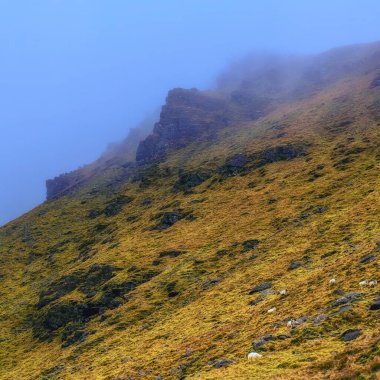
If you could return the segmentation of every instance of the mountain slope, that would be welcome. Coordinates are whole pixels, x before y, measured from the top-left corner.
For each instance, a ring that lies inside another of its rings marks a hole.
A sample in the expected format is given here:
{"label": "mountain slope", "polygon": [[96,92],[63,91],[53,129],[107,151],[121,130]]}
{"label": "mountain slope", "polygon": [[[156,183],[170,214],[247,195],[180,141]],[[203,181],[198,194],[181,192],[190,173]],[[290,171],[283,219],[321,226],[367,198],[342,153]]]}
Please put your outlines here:
{"label": "mountain slope", "polygon": [[[316,80],[310,85],[302,75],[287,90],[270,92],[272,76],[247,73],[233,88],[204,93],[193,90],[176,90],[171,93],[152,134],[139,145],[136,163],[129,160],[90,176],[84,181],[0,229],[0,330],[0,378],[6,379],[270,379],[375,378],[379,368],[379,287],[359,286],[359,281],[376,279],[379,274],[378,257],[380,253],[380,128],[379,44],[346,48],[308,59],[307,67],[320,68],[328,80]],[[264,355],[258,361],[247,362],[247,353],[253,350]],[[267,78],[263,86],[257,86],[257,78]],[[287,326],[290,319],[297,320],[296,326]]]}

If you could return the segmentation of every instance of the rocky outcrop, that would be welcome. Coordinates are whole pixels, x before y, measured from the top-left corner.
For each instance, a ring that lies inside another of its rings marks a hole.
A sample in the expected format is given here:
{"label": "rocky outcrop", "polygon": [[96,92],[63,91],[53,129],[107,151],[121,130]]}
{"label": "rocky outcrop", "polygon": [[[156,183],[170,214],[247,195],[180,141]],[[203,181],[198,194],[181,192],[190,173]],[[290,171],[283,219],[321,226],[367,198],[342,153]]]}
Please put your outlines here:
{"label": "rocky outcrop", "polygon": [[221,97],[214,94],[203,92],[196,89],[184,89],[178,88],[170,91],[167,97],[166,102],[162,109],[159,122],[155,124],[153,133],[140,143],[137,150],[136,159],[138,163],[150,163],[164,159],[170,150],[183,147],[200,137],[206,135],[210,135],[218,129],[228,125],[229,121],[228,119],[227,102]]}
{"label": "rocky outcrop", "polygon": [[84,174],[79,171],[74,171],[76,172],[66,173],[54,178],[55,179],[50,179],[46,181],[47,196],[47,200],[51,200],[61,195],[64,195],[73,185],[81,183],[85,178]]}
{"label": "rocky outcrop", "polygon": [[46,198],[48,201],[53,200],[72,193],[81,188],[95,178],[102,178],[106,172],[109,172],[112,179],[109,179],[109,185],[115,186],[123,182],[134,174],[135,164],[132,162],[127,162],[123,164],[111,160],[101,164],[99,161],[74,171],[67,173],[65,173],[52,179],[46,180]]}

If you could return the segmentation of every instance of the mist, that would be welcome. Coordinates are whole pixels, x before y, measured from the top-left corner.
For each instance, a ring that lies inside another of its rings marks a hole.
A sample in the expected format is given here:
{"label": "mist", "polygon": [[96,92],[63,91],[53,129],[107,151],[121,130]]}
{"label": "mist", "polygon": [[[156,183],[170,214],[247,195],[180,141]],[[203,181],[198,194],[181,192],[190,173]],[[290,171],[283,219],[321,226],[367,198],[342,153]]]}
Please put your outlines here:
{"label": "mist", "polygon": [[287,0],[244,1],[240,0],[143,1],[105,0],[13,0],[0,3],[0,126],[1,130],[0,149],[0,224],[4,224],[45,200],[45,180],[96,160],[105,151],[109,143],[121,141],[128,135],[128,131],[141,123],[164,102],[167,91],[174,87],[196,87],[202,89],[214,87],[221,83],[220,74],[233,63],[253,52],[261,51],[291,54],[311,54],[339,46],[380,40],[379,22],[380,4],[377,0],[362,0],[359,7],[356,0],[315,1]]}

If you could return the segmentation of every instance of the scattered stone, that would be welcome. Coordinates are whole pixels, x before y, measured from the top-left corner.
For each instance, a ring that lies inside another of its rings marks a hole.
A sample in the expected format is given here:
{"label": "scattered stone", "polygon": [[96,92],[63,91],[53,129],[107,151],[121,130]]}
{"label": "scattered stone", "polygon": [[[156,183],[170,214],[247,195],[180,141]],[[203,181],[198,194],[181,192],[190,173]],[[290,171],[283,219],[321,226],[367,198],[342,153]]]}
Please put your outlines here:
{"label": "scattered stone", "polygon": [[285,340],[291,338],[287,335],[281,334],[283,335],[278,335],[276,338],[279,340]]}
{"label": "scattered stone", "polygon": [[254,306],[261,302],[262,300],[263,302],[264,297],[260,296],[258,297],[254,300],[250,301],[249,304],[250,306]]}
{"label": "scattered stone", "polygon": [[252,346],[255,350],[257,350],[263,347],[267,343],[270,341],[276,340],[276,337],[271,334],[267,334],[253,341]]}
{"label": "scattered stone", "polygon": [[308,318],[304,316],[305,317],[302,317],[295,319],[295,324],[298,325],[302,324],[306,322]]}
{"label": "scattered stone", "polygon": [[88,218],[93,219],[94,219],[100,215],[102,213],[97,209],[93,209],[91,210],[90,210],[88,214]]}
{"label": "scattered stone", "polygon": [[256,239],[250,239],[252,240],[247,240],[242,243],[243,247],[243,252],[246,252],[250,250],[254,249],[259,245],[260,241]]}
{"label": "scattered stone", "polygon": [[167,250],[169,251],[164,251],[160,252],[159,257],[162,258],[167,257],[174,258],[186,253],[186,251],[172,250]]}
{"label": "scattered stone", "polygon": [[228,360],[224,359],[222,360],[218,360],[214,365],[214,367],[218,369],[224,367],[228,366],[235,363],[235,361],[233,360]]}
{"label": "scattered stone", "polygon": [[335,312],[331,315],[338,315],[343,313],[351,309],[352,309],[352,305],[350,304],[351,305],[346,305],[341,307],[338,311]]}
{"label": "scattered stone", "polygon": [[365,264],[373,261],[376,260],[376,255],[372,254],[369,254],[364,256],[360,259],[360,263]]}
{"label": "scattered stone", "polygon": [[270,282],[265,282],[256,286],[249,291],[250,296],[251,295],[258,292],[262,292],[263,291],[271,288],[272,287],[272,283]]}
{"label": "scattered stone", "polygon": [[313,322],[314,324],[318,324],[322,322],[327,319],[326,315],[322,314],[319,315],[315,318]]}
{"label": "scattered stone", "polygon": [[346,342],[349,341],[355,340],[356,339],[362,334],[361,330],[357,330],[349,329],[342,334],[341,339]]}
{"label": "scattered stone", "polygon": [[318,214],[326,212],[328,210],[328,206],[324,205],[318,205],[320,206],[316,206],[314,210],[314,212]]}
{"label": "scattered stone", "polygon": [[153,200],[151,199],[153,198],[147,197],[143,199],[140,204],[143,206],[147,206],[151,204],[152,204]]}
{"label": "scattered stone", "polygon": [[373,311],[378,310],[380,310],[380,293],[379,293],[372,304],[370,306],[369,310]]}
{"label": "scattered stone", "polygon": [[303,261],[298,260],[293,262],[289,265],[288,269],[290,270],[293,270],[298,268],[302,266],[304,264]]}
{"label": "scattered stone", "polygon": [[344,296],[339,298],[332,303],[332,307],[335,307],[360,300],[363,296],[363,293],[351,292],[344,295]]}
{"label": "scattered stone", "polygon": [[161,231],[169,228],[182,219],[182,215],[180,211],[174,211],[170,212],[166,212],[162,214],[161,220],[160,223],[154,228]]}
{"label": "scattered stone", "polygon": [[335,250],[331,250],[333,251],[330,251],[326,253],[321,255],[321,259],[325,259],[332,256],[336,254],[338,252]]}
{"label": "scattered stone", "polygon": [[222,281],[218,278],[214,279],[207,281],[202,285],[202,289],[205,290],[210,288],[220,283]]}
{"label": "scattered stone", "polygon": [[370,306],[370,309],[371,311],[380,310],[380,299],[375,300]]}

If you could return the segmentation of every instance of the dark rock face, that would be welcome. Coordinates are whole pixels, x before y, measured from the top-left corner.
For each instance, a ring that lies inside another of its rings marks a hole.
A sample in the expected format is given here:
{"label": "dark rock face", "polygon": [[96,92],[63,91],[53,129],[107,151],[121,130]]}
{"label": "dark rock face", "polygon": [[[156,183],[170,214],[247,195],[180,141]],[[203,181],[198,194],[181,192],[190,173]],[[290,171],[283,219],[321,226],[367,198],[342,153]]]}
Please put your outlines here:
{"label": "dark rock face", "polygon": [[349,341],[355,340],[356,339],[362,334],[360,330],[355,330],[349,329],[342,334],[341,339],[346,342]]}
{"label": "dark rock face", "polygon": [[182,191],[186,193],[189,193],[194,187],[198,186],[208,179],[210,176],[209,174],[201,172],[195,172],[193,173],[181,173],[177,182],[174,184],[173,189],[175,192]]}
{"label": "dark rock face", "polygon": [[47,180],[46,183],[47,194],[46,196],[47,200],[51,200],[66,194],[72,187],[75,184],[81,183],[85,178],[85,177],[80,171],[76,171],[78,172],[66,173],[52,179]]}
{"label": "dark rock face", "polygon": [[[105,171],[113,167],[106,164],[101,166],[98,161],[93,164],[89,165],[84,168],[79,169],[71,172],[62,174],[52,179],[46,180],[46,191],[47,189],[46,198],[48,200],[53,200],[72,193],[80,188],[98,174]],[[120,164],[112,166],[117,167],[119,172],[118,176],[113,179],[113,186],[123,182],[132,175],[136,166],[135,163],[127,162],[122,165]]]}
{"label": "dark rock face", "polygon": [[262,155],[266,163],[271,163],[281,161],[290,160],[305,154],[305,152],[303,148],[290,145],[286,146],[281,146],[270,148],[264,151]]}
{"label": "dark rock face", "polygon": [[244,168],[248,161],[247,156],[244,154],[240,153],[235,155],[228,159],[227,160],[225,165],[224,170],[228,175],[229,176],[234,176],[240,174],[244,171]]}
{"label": "dark rock face", "polygon": [[263,291],[271,288],[272,287],[272,283],[270,282],[264,282],[251,289],[249,292],[250,295],[258,292],[262,292]]}
{"label": "dark rock face", "polygon": [[372,81],[371,86],[371,88],[379,87],[380,85],[380,75],[379,75]]}
{"label": "dark rock face", "polygon": [[[78,277],[70,277],[75,280],[74,285],[70,285],[70,289],[76,288],[85,294],[86,298],[82,301],[60,301],[52,305],[48,304],[59,297],[69,292],[67,287],[62,293],[57,290],[59,286],[69,282],[66,277],[58,283],[54,283],[54,287],[49,289],[51,298],[47,300],[44,305],[40,302],[37,306],[38,311],[32,318],[32,324],[33,336],[41,341],[50,340],[59,334],[64,346],[80,342],[84,340],[88,333],[86,330],[86,323],[94,317],[103,313],[107,310],[116,308],[128,300],[126,296],[138,286],[148,281],[159,273],[153,271],[141,272],[138,271],[127,281],[120,283],[112,282],[108,282],[99,289],[99,286],[108,280],[113,276],[113,272],[106,266],[99,266],[95,265],[83,276],[83,272],[77,272]],[[93,298],[89,298],[98,294],[101,296]]]}
{"label": "dark rock face", "polygon": [[305,146],[301,145],[286,145],[282,146],[273,147],[248,155],[241,153],[235,155],[227,159],[224,165],[219,168],[219,172],[223,178],[228,177],[247,174],[270,163],[291,160],[306,154],[307,150]]}
{"label": "dark rock face", "polygon": [[108,217],[114,216],[121,212],[124,206],[125,205],[133,201],[133,198],[128,196],[121,196],[113,200],[106,206],[104,210],[104,214]]}
{"label": "dark rock face", "polygon": [[67,347],[71,345],[83,342],[88,334],[84,328],[84,324],[78,323],[73,322],[75,323],[69,323],[64,329],[62,335],[62,347]]}
{"label": "dark rock face", "polygon": [[182,215],[181,214],[179,211],[173,211],[171,212],[166,212],[162,215],[160,223],[156,226],[156,229],[160,230],[164,230],[170,227],[182,219]]}
{"label": "dark rock face", "polygon": [[226,103],[223,99],[202,92],[195,89],[188,90],[178,88],[170,91],[167,97],[165,106],[163,106],[160,116],[160,121],[156,123],[152,134],[140,143],[137,150],[136,159],[138,163],[150,163],[164,159],[169,151],[173,149],[177,149],[187,145],[205,134],[209,135],[228,124],[225,113]]}
{"label": "dark rock face", "polygon": [[70,301],[68,302],[62,303],[54,305],[33,322],[33,333],[34,337],[44,340],[50,338],[52,333],[70,323],[76,322],[82,324],[88,316],[87,305],[82,302]]}
{"label": "dark rock face", "polygon": [[42,291],[39,296],[38,308],[41,308],[58,299],[76,289],[88,295],[96,293],[96,288],[113,277],[118,268],[108,265],[101,265],[95,264],[86,272],[79,270],[54,282],[49,285],[46,290]]}

